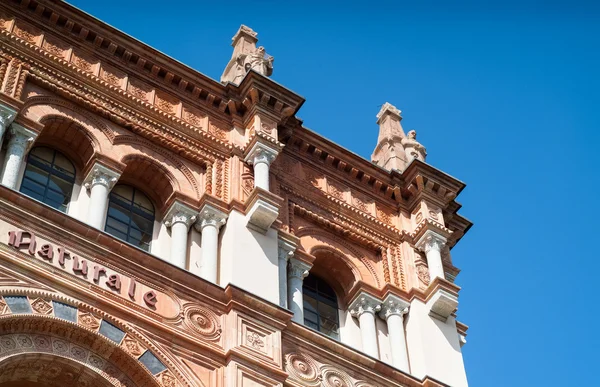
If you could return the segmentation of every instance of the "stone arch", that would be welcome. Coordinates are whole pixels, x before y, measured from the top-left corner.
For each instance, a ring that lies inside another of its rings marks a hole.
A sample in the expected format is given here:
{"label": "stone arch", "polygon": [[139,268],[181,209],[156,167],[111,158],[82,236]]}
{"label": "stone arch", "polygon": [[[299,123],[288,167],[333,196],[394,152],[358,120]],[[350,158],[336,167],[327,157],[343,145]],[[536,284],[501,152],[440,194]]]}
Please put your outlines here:
{"label": "stone arch", "polygon": [[[0,359],[0,387],[24,387],[47,386],[56,387],[73,386],[90,387],[94,386],[103,387],[119,386],[111,379],[109,375],[102,375],[103,371],[82,362],[77,361],[71,358],[43,352],[22,352]],[[25,341],[40,343],[51,342],[50,336],[37,335],[32,338],[28,335],[14,335],[17,339],[12,339],[13,335],[6,335],[0,337],[8,342]]]}
{"label": "stone arch", "polygon": [[[4,359],[20,353],[34,354],[40,352],[54,354],[63,358],[69,358],[87,366],[92,366],[92,371],[100,370],[102,375],[114,375],[109,381],[115,382],[117,386],[191,386],[188,380],[166,354],[144,335],[129,325],[97,308],[53,292],[34,289],[5,288],[0,291],[0,368]],[[7,352],[2,343],[2,338],[7,335],[14,339],[21,335],[29,336],[32,340],[36,337],[49,337],[52,344],[54,338],[69,344],[69,351],[73,346],[87,350],[87,356],[85,362],[81,357],[73,356],[64,353],[42,348],[22,346],[15,347],[13,352]],[[12,313],[5,298],[9,296],[26,297],[31,307],[29,312]],[[119,343],[112,341],[100,333],[102,320],[125,332]],[[151,352],[165,368],[154,373],[143,365],[140,357],[147,352]],[[69,321],[57,316],[55,302],[67,305],[76,309],[76,322]],[[117,369],[108,368],[109,372],[96,364],[98,359],[105,360],[104,365],[113,364]],[[119,374],[119,368],[123,373]]]}
{"label": "stone arch", "polygon": [[97,118],[87,110],[79,107],[72,103],[58,97],[42,96],[35,96],[26,100],[24,106],[19,114],[36,122],[41,122],[46,116],[53,115],[63,116],[75,122],[83,127],[97,139],[100,149],[107,141],[106,148],[113,142],[115,135],[114,131],[107,126],[102,120]]}
{"label": "stone arch", "polygon": [[[318,271],[320,267],[324,270],[332,270],[336,268],[344,277],[338,278],[339,282],[337,290],[333,283],[332,285],[336,291],[342,288],[344,296],[356,282],[362,281],[375,287],[380,287],[379,279],[375,267],[372,262],[353,246],[326,232],[319,228],[309,227],[301,230],[296,233],[304,250],[315,256],[315,266]],[[326,278],[336,277],[329,274]]]}
{"label": "stone arch", "polygon": [[124,170],[119,179],[119,183],[129,184],[143,191],[154,202],[156,211],[160,211],[165,205],[174,192],[180,191],[179,183],[173,173],[164,166],[147,156],[142,154],[127,154],[120,161],[127,166]]}
{"label": "stone arch", "polygon": [[42,118],[40,122],[44,127],[35,142],[35,146],[47,146],[57,150],[66,155],[74,164],[79,173],[83,171],[93,157],[100,149],[100,145],[97,139],[88,131],[75,121],[62,115],[55,114],[51,114]]}
{"label": "stone arch", "polygon": [[310,250],[310,254],[316,258],[310,271],[310,273],[319,277],[329,284],[334,290],[338,296],[339,303],[342,304],[345,297],[349,292],[353,285],[363,279],[360,270],[354,263],[338,250],[326,245],[316,245]]}
{"label": "stone arch", "polygon": [[119,135],[114,141],[114,145],[126,145],[130,147],[127,153],[138,152],[154,159],[163,162],[171,167],[173,171],[181,173],[183,179],[175,179],[178,181],[185,181],[188,183],[185,187],[181,187],[185,193],[199,200],[201,194],[200,185],[190,169],[169,151],[156,145],[145,139],[134,135]]}
{"label": "stone arch", "polygon": [[[78,365],[79,369],[85,370],[96,378],[103,381],[102,385],[115,386],[159,386],[158,382],[151,373],[126,351],[97,333],[71,322],[45,315],[8,315],[0,318],[0,369],[20,358],[36,358],[46,363],[60,361],[71,367]],[[12,374],[14,379],[9,381],[18,381],[18,375]]]}

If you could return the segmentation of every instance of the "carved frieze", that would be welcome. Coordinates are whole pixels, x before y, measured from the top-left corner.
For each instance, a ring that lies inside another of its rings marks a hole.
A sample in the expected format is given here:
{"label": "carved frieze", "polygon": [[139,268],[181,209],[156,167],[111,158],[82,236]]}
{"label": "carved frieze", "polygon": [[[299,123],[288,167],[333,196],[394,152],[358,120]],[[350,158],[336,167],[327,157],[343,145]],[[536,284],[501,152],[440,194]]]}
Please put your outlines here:
{"label": "carved frieze", "polygon": [[90,73],[95,74],[99,63],[98,60],[87,54],[83,53],[79,51],[73,51],[71,58],[71,63],[76,67],[86,72]]}
{"label": "carved frieze", "polygon": [[38,44],[42,34],[40,30],[34,27],[24,23],[17,21],[15,26],[13,30],[13,34],[24,40],[29,43],[36,45]]}
{"label": "carved frieze", "polygon": [[70,47],[57,39],[49,36],[45,36],[43,41],[42,48],[46,51],[62,59],[67,59],[69,52]]}
{"label": "carved frieze", "polygon": [[156,92],[155,99],[154,103],[156,107],[167,114],[176,115],[178,111],[179,104],[180,104],[178,100],[171,96],[165,93],[160,92]]}
{"label": "carved frieze", "polygon": [[139,99],[145,102],[149,102],[152,91],[152,88],[148,85],[138,80],[129,77],[129,82],[127,86],[127,90],[130,94]]}
{"label": "carved frieze", "polygon": [[100,78],[110,85],[118,88],[122,88],[126,77],[126,74],[121,71],[109,66],[102,64],[100,71]]}
{"label": "carved frieze", "polygon": [[46,315],[51,313],[53,308],[51,304],[47,301],[41,298],[34,299],[31,303],[32,310],[36,313]]}

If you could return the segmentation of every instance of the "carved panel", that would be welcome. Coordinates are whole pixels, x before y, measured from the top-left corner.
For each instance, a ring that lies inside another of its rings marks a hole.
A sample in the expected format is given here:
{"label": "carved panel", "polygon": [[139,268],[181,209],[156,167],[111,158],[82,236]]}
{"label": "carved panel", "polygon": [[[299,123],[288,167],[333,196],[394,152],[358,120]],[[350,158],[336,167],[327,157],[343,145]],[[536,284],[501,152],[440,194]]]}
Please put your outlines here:
{"label": "carved panel", "polygon": [[290,379],[300,385],[308,387],[315,387],[319,386],[326,387],[368,387],[381,385],[377,383],[371,383],[364,380],[358,380],[347,372],[336,365],[318,362],[312,357],[305,353],[295,351],[285,354],[285,369],[288,374]]}
{"label": "carved panel", "polygon": [[208,128],[208,132],[214,136],[218,139],[225,141],[227,138],[227,131],[219,126],[211,122]]}
{"label": "carved panel", "polygon": [[13,30],[13,34],[24,40],[29,43],[36,45],[38,45],[42,34],[40,30],[32,26],[17,21],[15,26]]}
{"label": "carved panel", "polygon": [[99,64],[98,60],[87,54],[80,52],[74,51],[71,58],[71,63],[76,67],[86,72],[94,74],[96,73]]}
{"label": "carved panel", "polygon": [[129,83],[127,87],[127,91],[133,96],[142,100],[145,102],[148,102],[151,96],[152,88],[148,85],[138,80],[129,77]]}
{"label": "carved panel", "polygon": [[13,24],[14,18],[13,16],[10,16],[2,12],[0,12],[0,28],[5,30],[9,30]]}
{"label": "carved panel", "polygon": [[371,213],[370,206],[370,202],[369,204],[368,199],[363,196],[359,194],[353,193],[352,196],[352,205],[359,210],[367,213]]}
{"label": "carved panel", "polygon": [[187,107],[184,106],[183,111],[183,119],[189,124],[195,127],[206,130],[204,122],[207,116],[199,111],[199,110]]}
{"label": "carved panel", "polygon": [[309,168],[303,168],[304,181],[305,181],[314,187],[319,188],[320,188],[322,176],[320,173]]}
{"label": "carved panel", "polygon": [[79,311],[78,314],[78,320],[79,324],[91,330],[97,330],[100,326],[100,319],[92,314],[93,313],[83,311]]}
{"label": "carved panel", "polygon": [[189,305],[185,307],[185,312],[184,323],[190,330],[204,339],[210,341],[220,341],[222,330],[219,318],[214,313],[203,307],[196,305]]}
{"label": "carved panel", "polygon": [[62,59],[67,59],[69,54],[69,46],[65,44],[59,40],[45,35],[44,41],[41,47],[46,51]]}
{"label": "carved panel", "polygon": [[376,212],[377,217],[380,221],[389,225],[392,225],[392,217],[393,215],[384,209],[377,207]]}
{"label": "carved panel", "polygon": [[33,311],[38,314],[40,314],[47,315],[51,313],[53,309],[51,304],[47,301],[41,298],[37,298],[31,302],[31,306]]}
{"label": "carved panel", "polygon": [[124,84],[126,77],[125,73],[114,68],[106,65],[102,65],[100,71],[100,78],[110,85],[115,87],[122,88]]}
{"label": "carved panel", "polygon": [[266,361],[280,365],[281,363],[281,349],[280,332],[270,327],[256,323],[240,315],[237,315],[237,332],[238,330],[237,344],[242,350],[248,353],[252,356],[258,356]]}
{"label": "carved panel", "polygon": [[121,345],[122,348],[136,358],[137,358],[143,354],[147,348],[146,348],[137,340],[133,337],[128,334],[123,338]]}
{"label": "carved panel", "polygon": [[156,92],[155,99],[154,103],[156,107],[164,112],[169,114],[176,115],[178,111],[179,101],[173,97],[165,93],[160,92]]}
{"label": "carved panel", "polygon": [[346,188],[341,185],[340,184],[328,181],[327,188],[327,192],[333,197],[339,200],[344,201],[345,201],[345,194]]}

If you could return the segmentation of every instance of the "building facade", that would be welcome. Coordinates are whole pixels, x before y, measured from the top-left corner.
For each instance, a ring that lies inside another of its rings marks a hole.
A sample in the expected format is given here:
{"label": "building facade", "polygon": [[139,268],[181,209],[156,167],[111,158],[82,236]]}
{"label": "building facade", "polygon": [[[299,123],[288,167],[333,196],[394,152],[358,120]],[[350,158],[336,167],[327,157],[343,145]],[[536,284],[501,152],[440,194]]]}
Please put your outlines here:
{"label": "building facade", "polygon": [[297,386],[356,387],[379,386],[468,386],[461,353],[468,327],[456,320],[459,287],[453,283],[459,270],[452,264],[450,251],[472,224],[457,213],[461,205],[455,200],[465,184],[425,163],[426,152],[413,131],[403,132],[401,111],[386,102],[378,114],[379,140],[370,162],[305,128],[296,114],[305,100],[270,79],[275,61],[257,43],[257,33],[243,25],[232,39],[233,53],[220,81],[212,80],[59,0],[8,0],[0,3],[0,290],[0,386]]}

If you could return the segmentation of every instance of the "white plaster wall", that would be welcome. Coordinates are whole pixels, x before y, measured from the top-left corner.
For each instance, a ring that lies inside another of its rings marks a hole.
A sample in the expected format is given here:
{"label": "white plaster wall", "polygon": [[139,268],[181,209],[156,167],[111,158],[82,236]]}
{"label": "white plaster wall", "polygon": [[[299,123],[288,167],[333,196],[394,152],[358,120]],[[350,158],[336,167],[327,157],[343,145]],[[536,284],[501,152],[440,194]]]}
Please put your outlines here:
{"label": "white plaster wall", "polygon": [[377,336],[379,348],[380,360],[388,364],[392,364],[391,349],[390,343],[388,335],[388,329],[386,321],[378,317],[377,316],[376,322],[377,332]]}
{"label": "white plaster wall", "polygon": [[340,338],[341,342],[357,350],[362,351],[362,343],[359,324],[357,319],[353,318],[349,312],[344,310],[339,309],[340,329]]}
{"label": "white plaster wall", "polygon": [[406,324],[406,334],[411,374],[420,379],[429,376],[454,387],[464,387],[468,386],[463,360],[457,333],[455,320],[451,315],[445,323],[428,315],[427,305],[416,299],[412,301]]}
{"label": "white plaster wall", "polygon": [[171,240],[170,231],[164,223],[160,221],[155,220],[153,228],[153,236],[152,241],[150,245],[150,252],[151,254],[164,260],[170,262],[170,258]]}
{"label": "white plaster wall", "polygon": [[226,226],[221,230],[221,241],[219,271],[219,285],[224,287],[229,283],[233,284],[275,304],[279,304],[278,263],[278,238],[276,229],[271,229],[264,235],[248,228],[245,216],[237,211],[232,211],[229,215]]}
{"label": "white plaster wall", "polygon": [[192,273],[198,276],[200,275],[200,267],[199,263],[201,258],[202,251],[201,240],[201,235],[192,225],[190,232],[188,236],[188,270]]}

